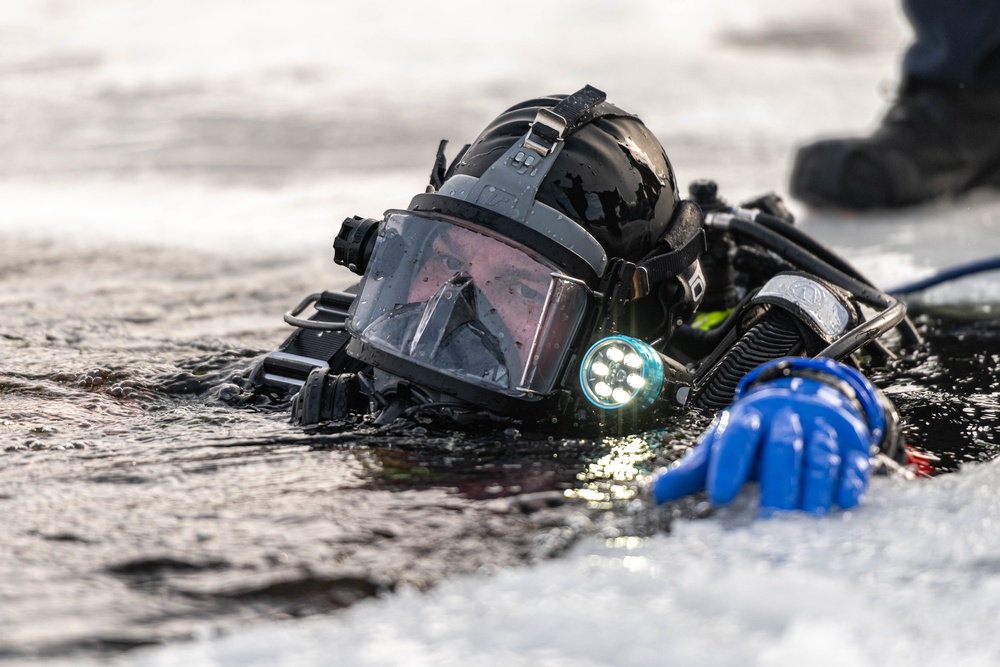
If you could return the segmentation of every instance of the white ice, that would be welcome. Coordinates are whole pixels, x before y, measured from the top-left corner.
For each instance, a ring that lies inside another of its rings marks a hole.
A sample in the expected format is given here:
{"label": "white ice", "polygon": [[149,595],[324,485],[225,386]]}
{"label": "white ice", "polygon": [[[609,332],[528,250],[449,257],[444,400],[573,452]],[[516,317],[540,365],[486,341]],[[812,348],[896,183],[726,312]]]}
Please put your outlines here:
{"label": "white ice", "polygon": [[360,605],[342,616],[254,627],[226,637],[136,653],[120,663],[146,667],[187,666],[319,667],[324,665],[438,667],[536,665],[576,667],[623,665],[634,667],[669,665],[791,667],[993,666],[1000,663],[1000,638],[995,631],[1000,602],[1000,465],[988,464],[925,483],[878,479],[864,508],[820,519],[797,515],[755,521],[753,501],[747,493],[736,506],[706,520],[678,523],[671,534],[634,544],[607,545],[592,539],[580,545],[568,557],[498,574],[452,580],[427,595],[407,593]]}

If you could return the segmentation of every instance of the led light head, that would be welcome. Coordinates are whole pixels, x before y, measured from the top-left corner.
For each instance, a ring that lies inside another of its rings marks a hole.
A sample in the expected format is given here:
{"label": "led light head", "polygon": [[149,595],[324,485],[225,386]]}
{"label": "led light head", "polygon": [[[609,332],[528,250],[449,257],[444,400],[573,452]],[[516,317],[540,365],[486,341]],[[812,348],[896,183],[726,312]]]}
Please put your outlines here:
{"label": "led light head", "polygon": [[664,378],[664,367],[660,356],[648,343],[629,337],[616,335],[599,340],[586,353],[580,366],[580,383],[585,396],[594,405],[605,410],[613,410],[625,407],[645,408],[652,404],[660,393]]}

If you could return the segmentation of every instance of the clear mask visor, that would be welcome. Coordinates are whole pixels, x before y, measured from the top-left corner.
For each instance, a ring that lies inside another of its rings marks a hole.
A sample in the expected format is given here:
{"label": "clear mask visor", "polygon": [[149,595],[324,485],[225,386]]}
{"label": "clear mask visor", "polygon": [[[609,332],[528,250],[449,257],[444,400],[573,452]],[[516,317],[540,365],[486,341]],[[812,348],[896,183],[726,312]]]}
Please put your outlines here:
{"label": "clear mask visor", "polygon": [[584,283],[557,274],[557,267],[523,246],[452,217],[409,212],[390,212],[379,231],[379,237],[351,313],[348,330],[365,343],[433,371],[510,394],[550,392],[562,371],[568,346],[575,337],[586,310],[588,289]]}

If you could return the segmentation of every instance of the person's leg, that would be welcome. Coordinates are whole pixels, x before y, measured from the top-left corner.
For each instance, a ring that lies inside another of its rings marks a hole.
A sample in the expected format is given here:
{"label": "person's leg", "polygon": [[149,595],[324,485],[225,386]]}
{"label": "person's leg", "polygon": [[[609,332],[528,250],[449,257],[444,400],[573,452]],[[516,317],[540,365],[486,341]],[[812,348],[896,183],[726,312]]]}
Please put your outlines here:
{"label": "person's leg", "polygon": [[916,33],[916,38],[903,59],[903,74],[907,79],[974,86],[1000,86],[1000,3],[995,0],[903,0],[904,10]]}
{"label": "person's leg", "polygon": [[790,182],[792,196],[818,208],[861,209],[904,206],[944,196],[953,196],[983,184],[1000,184],[1000,0],[904,0],[904,8],[915,29],[917,38],[903,60],[904,81],[899,96],[873,136],[823,140],[801,147],[796,156]]}

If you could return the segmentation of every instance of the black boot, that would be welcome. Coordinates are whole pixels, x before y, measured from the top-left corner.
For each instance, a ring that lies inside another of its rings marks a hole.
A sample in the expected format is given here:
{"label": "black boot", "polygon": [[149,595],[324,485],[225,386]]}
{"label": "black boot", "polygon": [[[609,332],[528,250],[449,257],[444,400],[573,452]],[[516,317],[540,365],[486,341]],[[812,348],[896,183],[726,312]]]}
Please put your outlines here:
{"label": "black boot", "polygon": [[912,81],[906,85],[874,134],[870,137],[822,140],[802,147],[797,153],[790,181],[791,195],[816,208],[861,209],[900,207],[942,197],[954,196],[982,185],[1000,185],[1000,88],[969,88]]}

